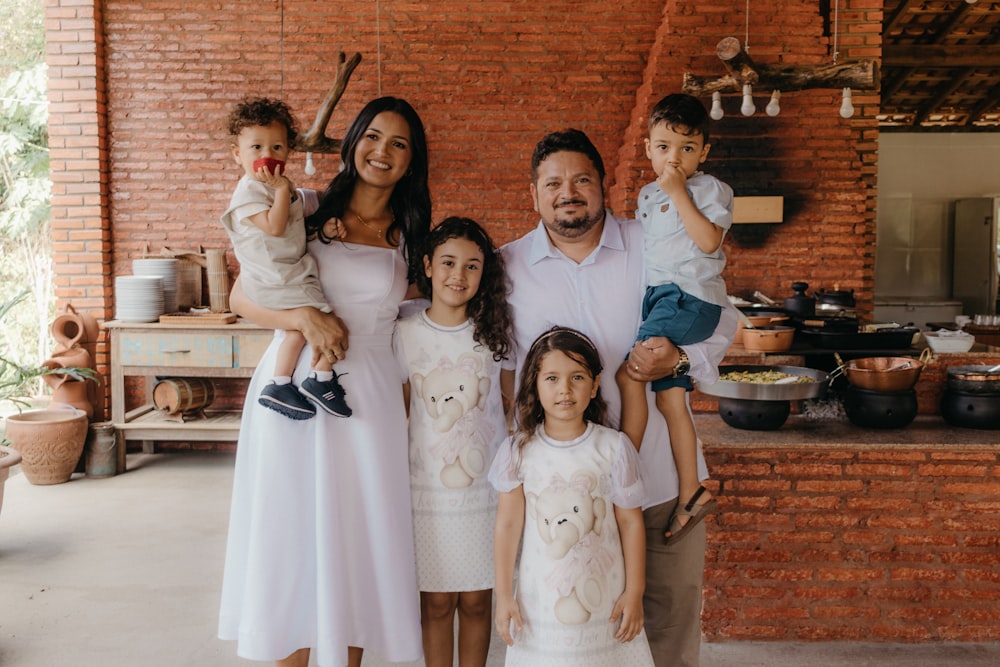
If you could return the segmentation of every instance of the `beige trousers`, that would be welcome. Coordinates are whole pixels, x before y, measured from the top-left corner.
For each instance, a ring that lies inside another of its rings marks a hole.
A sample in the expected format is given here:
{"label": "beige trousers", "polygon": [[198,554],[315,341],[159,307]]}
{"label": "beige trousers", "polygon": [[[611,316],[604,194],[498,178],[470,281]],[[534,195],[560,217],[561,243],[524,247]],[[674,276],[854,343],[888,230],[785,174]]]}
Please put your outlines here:
{"label": "beige trousers", "polygon": [[698,667],[701,636],[701,621],[702,591],[706,542],[706,528],[704,520],[677,543],[666,547],[663,535],[677,503],[677,499],[648,508],[643,512],[647,541],[646,584],[644,599],[645,629],[656,667]]}

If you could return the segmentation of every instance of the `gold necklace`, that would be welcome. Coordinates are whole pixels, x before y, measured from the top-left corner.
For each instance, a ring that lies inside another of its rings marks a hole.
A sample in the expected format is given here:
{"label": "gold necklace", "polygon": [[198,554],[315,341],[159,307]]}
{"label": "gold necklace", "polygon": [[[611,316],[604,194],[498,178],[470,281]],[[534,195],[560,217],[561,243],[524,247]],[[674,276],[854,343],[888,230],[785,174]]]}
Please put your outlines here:
{"label": "gold necklace", "polygon": [[364,226],[375,233],[378,239],[381,240],[383,237],[384,231],[368,222],[358,213],[354,212],[356,219]]}

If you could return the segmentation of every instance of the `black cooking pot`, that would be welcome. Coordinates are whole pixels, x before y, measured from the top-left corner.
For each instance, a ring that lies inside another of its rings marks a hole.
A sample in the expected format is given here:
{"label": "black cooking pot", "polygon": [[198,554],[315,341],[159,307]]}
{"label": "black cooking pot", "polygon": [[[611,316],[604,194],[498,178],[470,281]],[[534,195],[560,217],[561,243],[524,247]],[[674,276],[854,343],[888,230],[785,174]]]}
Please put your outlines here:
{"label": "black cooking pot", "polygon": [[970,393],[946,389],[942,394],[941,409],[942,416],[949,424],[960,427],[980,429],[1000,429],[1000,393],[992,394],[982,394]]}
{"label": "black cooking pot", "polygon": [[804,282],[792,282],[793,295],[784,299],[784,308],[792,314],[796,315],[802,318],[809,318],[815,316],[816,304],[816,299],[806,294],[808,288],[808,284]]}
{"label": "black cooking pot", "polygon": [[784,424],[790,413],[790,400],[756,400],[719,397],[718,402],[718,411],[724,422],[732,427],[749,430],[775,430]]}
{"label": "black cooking pot", "polygon": [[869,428],[891,429],[904,427],[911,423],[917,414],[917,400],[915,390],[895,392],[884,392],[862,389],[852,385],[845,390],[843,403],[846,414],[849,420],[856,425]]}
{"label": "black cooking pot", "polygon": [[814,295],[818,304],[824,304],[838,306],[845,308],[854,308],[856,304],[854,294],[854,290],[827,290],[821,289],[814,291]]}

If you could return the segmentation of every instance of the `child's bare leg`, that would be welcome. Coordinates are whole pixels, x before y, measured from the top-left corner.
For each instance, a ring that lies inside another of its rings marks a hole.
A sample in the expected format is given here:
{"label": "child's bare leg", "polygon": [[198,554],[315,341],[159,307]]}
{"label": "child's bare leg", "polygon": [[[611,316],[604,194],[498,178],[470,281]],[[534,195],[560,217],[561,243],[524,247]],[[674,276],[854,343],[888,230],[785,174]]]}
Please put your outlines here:
{"label": "child's bare leg", "polygon": [[[701,484],[698,478],[697,461],[697,438],[693,423],[686,402],[686,389],[682,387],[674,387],[656,392],[656,405],[666,421],[673,455],[679,478],[679,504],[686,504],[696,492]],[[696,505],[704,505],[712,499],[712,494],[706,491],[698,499]],[[681,526],[687,523],[689,517],[679,515],[678,520]]]}
{"label": "child's bare leg", "polygon": [[628,374],[624,362],[619,368],[615,377],[621,394],[622,412],[620,430],[627,435],[637,450],[641,447],[642,440],[648,420],[648,407],[646,393],[646,383],[633,380]]}
{"label": "child's bare leg", "polygon": [[437,592],[428,592],[420,591],[422,637],[425,663],[426,667],[452,667],[454,648],[454,620],[459,598],[459,593]]}
{"label": "child's bare leg", "polygon": [[459,667],[485,667],[487,659],[492,629],[491,621],[492,603],[492,589],[487,590],[460,592],[458,600],[459,632],[458,645]]}
{"label": "child's bare leg", "polygon": [[275,366],[274,377],[291,377],[296,367],[299,356],[306,342],[304,337],[299,331],[287,330],[278,350]]}

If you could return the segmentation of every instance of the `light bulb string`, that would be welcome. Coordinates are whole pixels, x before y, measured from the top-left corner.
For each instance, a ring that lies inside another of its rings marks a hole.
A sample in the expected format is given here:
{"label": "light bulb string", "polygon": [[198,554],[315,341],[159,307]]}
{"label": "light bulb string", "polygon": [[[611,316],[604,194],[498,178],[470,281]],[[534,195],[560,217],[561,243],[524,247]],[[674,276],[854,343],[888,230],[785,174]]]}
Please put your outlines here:
{"label": "light bulb string", "polygon": [[839,53],[838,48],[839,22],[839,0],[835,0],[834,5],[834,18],[833,41],[833,63],[836,64]]}
{"label": "light bulb string", "polygon": [[746,0],[745,11],[745,30],[744,51],[748,54],[750,49],[749,40],[749,26],[750,4],[750,0]]}

